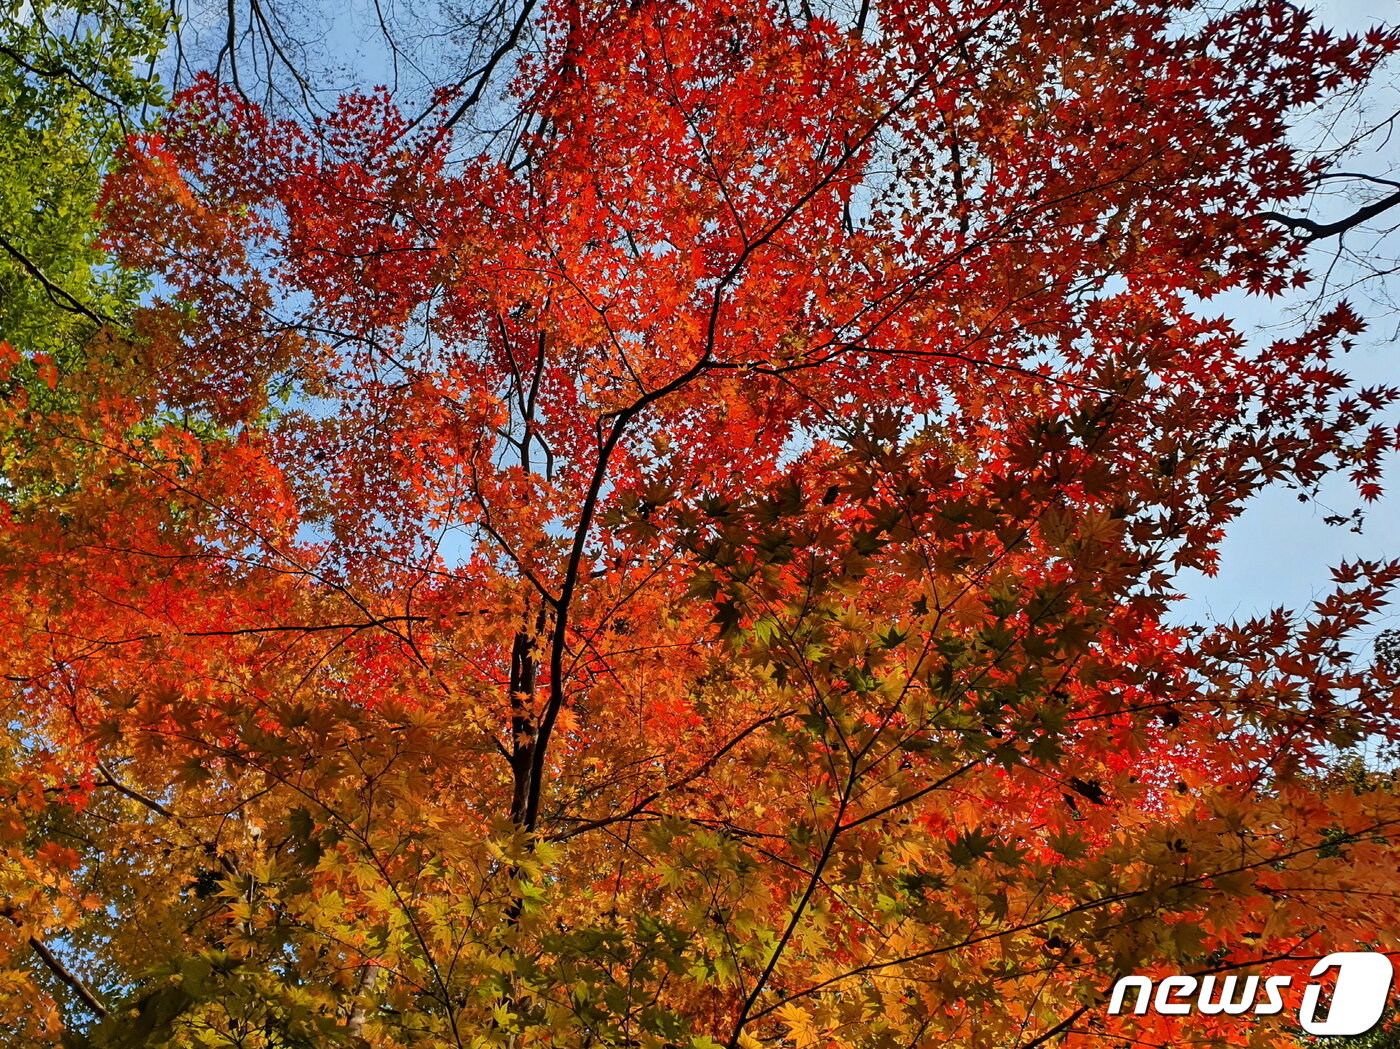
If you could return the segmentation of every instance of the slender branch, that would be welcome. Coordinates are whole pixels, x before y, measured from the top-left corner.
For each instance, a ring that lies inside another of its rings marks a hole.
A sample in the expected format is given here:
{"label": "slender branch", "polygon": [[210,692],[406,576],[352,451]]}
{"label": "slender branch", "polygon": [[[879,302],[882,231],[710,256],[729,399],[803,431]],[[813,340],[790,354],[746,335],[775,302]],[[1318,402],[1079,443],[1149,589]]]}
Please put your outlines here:
{"label": "slender branch", "polygon": [[47,277],[33,261],[4,237],[0,235],[0,248],[17,261],[24,270],[44,287],[50,298],[60,309],[85,316],[99,325],[113,323],[113,318],[97,313]]}
{"label": "slender branch", "polygon": [[1090,1007],[1086,1005],[1080,1007],[1057,1024],[1025,1044],[1021,1049],[1034,1049],[1055,1037],[1065,1033]]}
{"label": "slender branch", "polygon": [[[534,10],[537,0],[526,0],[506,39],[491,54],[482,66],[463,77],[458,84],[459,89],[475,79],[477,84],[472,91],[443,123],[435,137],[435,141],[450,130],[483,96],[493,73],[502,60],[516,48]],[[412,121],[405,130],[410,130],[424,120],[433,111],[429,109]]]}
{"label": "slender branch", "polygon": [[37,66],[26,60],[20,53],[5,45],[0,45],[0,53],[25,70],[34,75],[46,79],[66,79],[100,101],[116,110],[118,119],[125,129],[127,125],[125,109],[122,103],[96,89],[69,67],[61,64]]}
{"label": "slender branch", "polygon": [[625,821],[641,814],[664,795],[684,787],[714,767],[726,754],[759,728],[791,716],[796,711],[785,711],[758,720],[744,729],[688,774],[654,791],[628,809],[620,813],[586,822],[570,829],[549,836],[549,840],[557,842],[566,840],[584,833]]}
{"label": "slender branch", "polygon": [[173,811],[158,801],[118,781],[111,771],[102,763],[98,763],[97,768],[105,778],[103,784],[112,788],[121,794],[166,818],[178,820],[179,818]]}
{"label": "slender branch", "polygon": [[63,964],[42,941],[32,935],[28,941],[35,953],[49,970],[75,993],[85,1006],[100,1019],[105,1019],[109,1011],[84,982]]}
{"label": "slender branch", "polygon": [[[1028,931],[1071,916],[1118,904],[1139,900],[1169,888],[1176,889],[1208,883],[1215,878],[1242,873],[1316,853],[1326,846],[1320,843],[1266,856],[1261,859],[1163,884],[1154,884],[1135,889],[1124,889],[1104,894],[1042,915],[969,936],[961,940],[895,957],[857,965],[840,974],[819,980],[802,989],[788,993],[776,1001],[754,1012],[749,1018],[751,1022],[776,1011],[788,1003],[820,992],[848,979],[945,955],[1015,933]],[[1369,834],[1395,827],[1400,820],[1391,819],[1378,821],[1358,834]]]}
{"label": "slender branch", "polygon": [[[177,632],[177,636],[187,638],[233,637],[288,633],[310,634],[337,631],[358,632],[375,628],[388,629],[391,624],[404,623],[426,623],[434,621],[433,616],[408,614],[375,617],[359,622],[284,624]],[[125,636],[118,638],[96,638],[52,630],[53,636],[67,636],[105,647],[137,643],[156,639],[169,635],[155,633]],[[492,615],[492,609],[463,610],[452,614],[459,617],[471,615]]]}
{"label": "slender branch", "polygon": [[1259,213],[1253,217],[1273,220],[1288,227],[1296,233],[1300,232],[1300,238],[1308,242],[1324,239],[1344,233],[1378,215],[1400,205],[1400,189],[1393,193],[1357,210],[1347,217],[1328,223],[1320,223],[1305,217],[1289,216],[1273,211]]}
{"label": "slender branch", "polygon": [[816,860],[804,891],[794,907],[789,919],[762,972],[742,1004],[727,1044],[730,1049],[736,1049],[754,1006],[770,980],[787,946],[802,920],[809,904],[823,880],[822,875],[831,858],[837,838],[842,833],[842,822],[855,782],[855,765],[845,785],[831,829]]}
{"label": "slender branch", "polygon": [[1400,181],[1354,172],[1331,172],[1317,176],[1318,181],[1341,179],[1351,179],[1364,181],[1379,185],[1384,185],[1400,189]]}

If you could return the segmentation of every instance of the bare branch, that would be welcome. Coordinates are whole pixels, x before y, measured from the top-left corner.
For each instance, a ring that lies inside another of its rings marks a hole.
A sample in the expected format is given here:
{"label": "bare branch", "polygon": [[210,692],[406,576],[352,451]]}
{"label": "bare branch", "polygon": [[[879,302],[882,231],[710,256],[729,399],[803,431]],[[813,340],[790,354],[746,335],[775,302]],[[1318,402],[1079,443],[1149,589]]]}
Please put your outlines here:
{"label": "bare branch", "polygon": [[1357,210],[1347,217],[1328,223],[1320,223],[1305,217],[1289,216],[1273,211],[1259,213],[1253,217],[1273,220],[1288,227],[1300,235],[1301,239],[1311,242],[1342,234],[1374,217],[1400,205],[1400,190]]}

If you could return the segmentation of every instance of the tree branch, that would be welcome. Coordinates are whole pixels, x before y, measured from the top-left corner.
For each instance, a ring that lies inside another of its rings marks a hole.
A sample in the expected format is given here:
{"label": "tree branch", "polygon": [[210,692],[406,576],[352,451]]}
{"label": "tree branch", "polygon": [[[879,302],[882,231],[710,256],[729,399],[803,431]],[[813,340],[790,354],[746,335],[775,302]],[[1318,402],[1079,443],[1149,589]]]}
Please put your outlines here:
{"label": "tree branch", "polygon": [[47,277],[36,264],[4,237],[0,235],[0,247],[20,264],[20,266],[44,287],[50,298],[58,307],[67,311],[85,316],[100,326],[114,322],[112,318],[97,313]]}
{"label": "tree branch", "polygon": [[1357,210],[1347,217],[1328,223],[1320,223],[1305,217],[1289,216],[1273,211],[1259,213],[1253,217],[1273,220],[1288,227],[1296,233],[1300,232],[1300,238],[1308,242],[1324,239],[1341,234],[1400,204],[1400,189],[1393,193]]}
{"label": "tree branch", "polygon": [[106,1019],[108,1010],[83,981],[68,969],[38,937],[31,936],[28,941],[35,953],[50,971],[74,992],[87,1008],[100,1019]]}

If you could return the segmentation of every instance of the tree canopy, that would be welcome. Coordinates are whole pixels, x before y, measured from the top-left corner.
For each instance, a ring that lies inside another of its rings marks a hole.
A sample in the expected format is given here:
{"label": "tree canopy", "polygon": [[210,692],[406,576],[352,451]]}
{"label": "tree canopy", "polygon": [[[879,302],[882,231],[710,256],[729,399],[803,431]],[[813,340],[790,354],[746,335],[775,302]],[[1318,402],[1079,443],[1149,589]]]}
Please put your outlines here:
{"label": "tree canopy", "polygon": [[95,245],[98,181],[124,137],[162,97],[156,80],[132,63],[153,62],[164,46],[167,17],[157,5],[99,0],[68,5],[6,0],[0,15],[0,231],[0,333],[30,361],[42,354],[60,366],[80,350],[101,323],[116,319],[134,303],[139,284],[132,273],[110,267]]}
{"label": "tree canopy", "polygon": [[[72,210],[89,198],[107,143],[124,142],[100,195],[101,244],[80,223],[13,256],[16,313],[0,312],[0,432],[13,434],[0,505],[0,671],[7,682],[0,752],[0,1013],[19,1045],[313,1047],[880,1047],[1291,1043],[1291,1015],[1109,1016],[1107,990],[1120,974],[1299,974],[1333,950],[1398,950],[1397,797],[1384,769],[1337,770],[1340,750],[1400,734],[1396,665],[1350,644],[1400,578],[1400,562],[1345,563],[1312,609],[1194,629],[1171,617],[1180,572],[1213,568],[1225,529],[1264,486],[1350,477],[1362,502],[1378,497],[1397,390],[1357,386],[1336,362],[1363,322],[1341,301],[1296,334],[1259,347],[1208,302],[1232,290],[1267,297],[1307,283],[1306,244],[1380,215],[1387,196],[1345,218],[1310,216],[1303,201],[1336,160],[1304,155],[1288,137],[1300,112],[1380,76],[1400,31],[1338,37],[1291,3],[1196,4],[1190,0],[881,0],[846,9],[773,2],[528,2],[481,18],[474,71],[438,86],[422,109],[385,88],[318,107],[269,7],[249,7],[287,93],[252,89],[230,5],[228,44],[178,90],[155,127],[52,124]],[[144,7],[100,55],[123,105],[157,99],[132,66],[162,22]],[[6,105],[26,164],[64,105],[32,93]],[[77,59],[46,51],[6,69],[69,92]],[[38,309],[78,318],[39,328]]]}

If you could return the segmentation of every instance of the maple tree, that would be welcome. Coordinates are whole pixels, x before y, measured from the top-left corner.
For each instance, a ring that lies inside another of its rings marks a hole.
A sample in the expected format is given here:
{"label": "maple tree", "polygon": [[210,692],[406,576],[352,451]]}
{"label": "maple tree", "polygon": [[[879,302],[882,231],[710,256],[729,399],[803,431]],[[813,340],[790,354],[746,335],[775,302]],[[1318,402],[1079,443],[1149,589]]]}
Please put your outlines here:
{"label": "maple tree", "polygon": [[1356,388],[1331,361],[1362,325],[1344,303],[1297,336],[1257,349],[1199,302],[1232,289],[1271,295],[1307,280],[1295,204],[1322,169],[1288,145],[1291,114],[1374,75],[1400,34],[1333,37],[1289,3],[894,1],[820,13],[752,0],[713,4],[553,2],[522,8],[538,45],[517,57],[507,37],[491,63],[510,70],[518,134],[463,158],[454,130],[487,93],[464,81],[415,117],[385,92],[347,97],[321,119],[282,119],[209,74],[178,93],[158,132],[133,135],[102,196],[107,246],[129,271],[155,273],[159,295],[42,374],[22,342],[4,342],[3,429],[26,437],[4,466],[0,667],[5,675],[0,1006],[18,1044],[269,1046],[1012,1046],[1124,1040],[1274,1044],[1291,1038],[1286,1016],[1107,1016],[1106,990],[1121,973],[1298,972],[1335,949],[1398,949],[1394,836],[1400,805],[1387,776],[1328,774],[1336,749],[1397,735],[1395,666],[1356,658],[1345,640],[1380,609],[1400,564],[1346,564],[1313,610],[1195,631],[1169,624],[1177,572],[1212,567],[1225,527],[1264,485],[1311,487],[1341,470],[1374,500],[1396,391]]}

